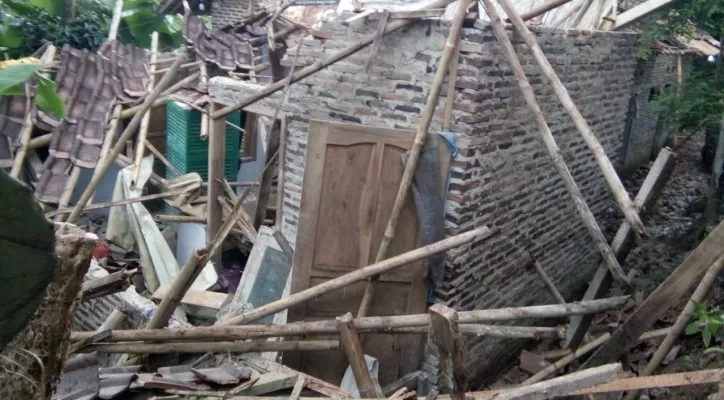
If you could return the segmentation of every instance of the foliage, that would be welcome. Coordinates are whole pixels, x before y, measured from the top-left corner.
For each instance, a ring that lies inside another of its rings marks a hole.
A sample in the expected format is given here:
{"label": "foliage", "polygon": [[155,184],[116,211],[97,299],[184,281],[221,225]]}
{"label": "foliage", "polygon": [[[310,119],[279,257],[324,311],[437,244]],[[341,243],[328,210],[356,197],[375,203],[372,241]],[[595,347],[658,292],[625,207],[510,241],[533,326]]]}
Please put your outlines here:
{"label": "foliage", "polygon": [[667,129],[673,132],[690,132],[700,128],[707,123],[718,121],[724,111],[724,88],[717,90],[712,83],[716,80],[714,68],[710,67],[699,67],[694,69],[681,86],[675,85],[663,90],[657,98],[655,104],[656,109],[664,119]]}
{"label": "foliage", "polygon": [[53,114],[59,118],[63,118],[65,111],[63,101],[58,96],[55,82],[41,75],[39,71],[42,66],[41,64],[23,64],[19,63],[6,66],[0,72],[0,96],[5,95],[16,95],[23,94],[22,84],[29,81],[34,78],[36,83],[36,87],[35,98],[37,107],[42,110]]}
{"label": "foliage", "polygon": [[[712,343],[712,341],[721,331],[722,325],[724,325],[724,312],[717,307],[710,308],[704,303],[695,302],[695,311],[692,314],[692,321],[685,327],[685,335],[692,335],[701,333],[702,338],[705,348],[709,349]],[[719,350],[707,350],[710,352],[716,352]]]}
{"label": "foliage", "polygon": [[[46,41],[53,43],[57,46],[68,44],[74,47],[94,51],[106,40],[115,0],[76,0],[76,17],[67,19],[63,5],[64,0],[3,0],[0,10],[0,47],[8,48],[10,57],[18,57],[32,53]],[[179,17],[158,15],[155,10],[157,5],[156,0],[125,0],[117,38],[122,42],[145,48],[150,47],[150,34],[155,31],[159,32],[159,44],[161,50],[176,49],[181,43],[181,22]]]}

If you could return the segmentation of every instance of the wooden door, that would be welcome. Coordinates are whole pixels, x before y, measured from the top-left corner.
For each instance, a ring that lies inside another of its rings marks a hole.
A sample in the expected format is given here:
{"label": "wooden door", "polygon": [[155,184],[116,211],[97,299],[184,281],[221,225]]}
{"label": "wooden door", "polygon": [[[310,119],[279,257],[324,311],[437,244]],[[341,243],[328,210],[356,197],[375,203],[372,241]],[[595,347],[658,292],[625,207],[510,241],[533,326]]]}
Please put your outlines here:
{"label": "wooden door", "polygon": [[[310,120],[306,161],[291,291],[295,293],[374,262],[403,174],[402,154],[412,147],[414,131],[370,127]],[[428,287],[424,275],[424,262],[417,262],[382,275],[369,314],[373,316],[425,313]],[[378,359],[380,384],[384,386],[400,376],[418,369],[423,350],[423,335],[394,335],[376,334],[363,337],[364,352]],[[347,312],[356,313],[367,282],[360,282],[323,296],[290,310],[289,321],[332,319]],[[313,376],[338,384],[348,364],[341,350],[291,355],[285,354],[285,362]],[[419,225],[411,192],[401,214],[396,235],[389,249],[388,258],[420,247]],[[441,181],[443,187],[450,159],[447,148],[436,135],[430,135],[428,146],[436,146],[441,149]]]}

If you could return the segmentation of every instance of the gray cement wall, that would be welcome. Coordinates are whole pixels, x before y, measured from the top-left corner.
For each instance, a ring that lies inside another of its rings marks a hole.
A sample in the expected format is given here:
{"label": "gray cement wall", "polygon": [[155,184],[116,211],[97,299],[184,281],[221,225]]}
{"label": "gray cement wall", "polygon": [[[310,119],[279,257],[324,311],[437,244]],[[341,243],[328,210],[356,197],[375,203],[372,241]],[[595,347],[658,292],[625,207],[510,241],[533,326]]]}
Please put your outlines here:
{"label": "gray cement wall", "polygon": [[[452,130],[459,136],[460,154],[453,163],[451,184],[446,207],[446,231],[449,236],[484,224],[500,232],[486,243],[466,246],[447,252],[445,282],[435,295],[437,300],[459,310],[555,303],[553,299],[526,261],[526,250],[536,257],[567,299],[588,282],[600,258],[561,181],[538,139],[533,117],[525,105],[509,65],[490,29],[464,28],[463,40],[473,45],[461,53],[454,101]],[[368,48],[293,85],[288,105],[283,108],[290,116],[286,158],[283,234],[294,244],[300,204],[308,119],[343,121],[375,126],[414,128],[419,122],[448,31],[436,22],[425,21],[393,33],[382,41],[379,56],[370,76],[363,71],[370,51]],[[537,29],[538,41],[610,157],[616,162],[636,63],[637,35],[627,33]],[[528,48],[512,35],[518,52],[551,128],[572,173],[593,212],[599,217],[611,203],[610,192],[591,154],[542,75]],[[468,364],[474,387],[492,377],[522,343],[470,337],[467,342]],[[329,55],[377,29],[375,21],[346,27],[336,23],[323,27],[335,39],[322,42],[308,37],[304,39],[298,60],[305,65]],[[210,87],[216,101],[228,103],[245,97],[230,80],[214,78]],[[445,88],[430,130],[441,130]],[[426,368],[436,369],[435,350],[428,352]],[[260,105],[272,108],[278,104],[279,94]]]}

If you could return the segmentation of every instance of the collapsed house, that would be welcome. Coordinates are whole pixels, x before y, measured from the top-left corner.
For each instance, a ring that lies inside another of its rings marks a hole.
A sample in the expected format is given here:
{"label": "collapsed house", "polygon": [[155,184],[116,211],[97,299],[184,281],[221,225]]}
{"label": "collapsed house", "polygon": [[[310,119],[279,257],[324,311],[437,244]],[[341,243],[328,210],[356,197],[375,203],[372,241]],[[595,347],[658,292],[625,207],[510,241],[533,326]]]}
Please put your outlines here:
{"label": "collapsed house", "polygon": [[[13,113],[0,121],[13,126],[5,162],[15,177],[25,177],[51,217],[68,214],[72,222],[94,207],[112,207],[102,234],[117,247],[115,258],[133,260],[121,267],[94,265],[87,273],[76,318],[77,331],[71,335],[74,351],[127,354],[228,352],[257,354],[259,358],[228,357],[236,363],[266,364],[264,375],[284,370],[318,393],[332,397],[393,395],[403,380],[420,395],[433,387],[461,399],[467,390],[488,384],[526,343],[519,339],[563,339],[567,349],[578,349],[591,321],[576,317],[620,307],[626,298],[602,299],[614,279],[627,281],[616,259],[623,259],[641,223],[638,212],[652,202],[674,159],[660,135],[644,132],[650,147],[645,157],[624,150],[640,134],[631,119],[631,94],[642,89],[637,32],[581,29],[578,25],[598,23],[600,10],[556,10],[571,15],[575,28],[533,25],[529,28],[540,48],[536,55],[520,26],[506,31],[498,19],[482,20],[485,9],[470,12],[458,3],[442,8],[354,13],[311,29],[266,10],[247,12],[231,25],[209,29],[187,10],[183,28],[187,52],[149,55],[111,41],[97,55],[64,48],[57,77],[70,115],[45,127],[43,115],[3,101],[1,109]],[[239,385],[233,394],[256,395],[263,379],[236,367],[223,370],[234,379],[220,380],[190,368],[142,373],[137,365],[123,379],[125,389],[204,390],[198,382]],[[649,191],[633,203],[615,174],[613,165],[647,162],[658,153]],[[614,241],[607,241],[598,224],[618,206],[625,216]],[[690,264],[700,269],[711,264],[719,228]],[[566,329],[528,325],[527,318],[571,318]],[[135,314],[110,330],[103,329],[119,309],[134,309]],[[613,379],[620,367],[610,363],[601,371],[593,385]],[[110,204],[91,204],[105,185],[114,198]],[[243,262],[228,257],[231,249],[250,249]],[[288,376],[277,390],[297,389],[297,382]],[[139,204],[142,199],[165,201],[151,210]],[[139,129],[139,136],[124,157],[121,150]],[[43,164],[34,149],[49,147]],[[179,11],[177,2],[164,2],[168,12]],[[145,185],[162,193],[141,196]],[[541,304],[551,305],[550,312],[535,314]],[[553,305],[577,300],[588,283],[583,302]],[[541,67],[541,53],[555,72]],[[589,351],[606,340],[581,345]],[[506,320],[515,326],[483,325]],[[83,80],[85,70],[97,72]],[[602,354],[589,362],[601,364]]]}

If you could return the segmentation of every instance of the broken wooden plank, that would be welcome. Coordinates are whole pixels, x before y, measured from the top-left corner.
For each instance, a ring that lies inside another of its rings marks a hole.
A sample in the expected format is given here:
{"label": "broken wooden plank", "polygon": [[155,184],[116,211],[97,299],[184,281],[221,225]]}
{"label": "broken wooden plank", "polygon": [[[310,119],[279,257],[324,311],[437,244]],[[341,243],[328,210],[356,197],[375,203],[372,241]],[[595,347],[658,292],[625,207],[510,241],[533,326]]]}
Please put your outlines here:
{"label": "broken wooden plank", "polygon": [[[336,320],[323,320],[321,321],[309,321],[280,325],[251,325],[199,327],[167,329],[114,330],[107,342],[137,341],[142,340],[148,341],[209,340],[239,340],[257,337],[294,336],[309,334],[330,334],[338,331]],[[616,309],[624,305],[629,296],[619,297],[559,305],[532,306],[458,312],[458,321],[462,330],[466,324],[473,324],[481,322],[499,322],[523,319],[534,319],[559,318],[575,315],[592,314]],[[394,328],[425,327],[429,326],[429,314],[416,314],[412,315],[356,318],[354,322],[358,332],[379,331],[385,331]],[[71,342],[81,340],[89,334],[88,332],[71,332]]]}
{"label": "broken wooden plank", "polygon": [[496,10],[491,0],[483,0],[484,7],[488,13],[495,34],[502,46],[507,59],[513,69],[520,90],[530,111],[534,114],[539,133],[539,137],[544,145],[553,164],[564,183],[569,194],[583,222],[602,256],[615,277],[624,282],[628,282],[627,278],[616,259],[583,196],[578,186],[574,180],[565,162],[560,149],[556,142],[539,106],[532,88],[524,72],[515,50]]}
{"label": "broken wooden plank", "polygon": [[519,356],[519,368],[522,370],[531,374],[536,374],[540,372],[551,365],[551,364],[542,357],[536,354],[534,354],[524,349]]}
{"label": "broken wooden plank", "polygon": [[361,396],[375,398],[383,398],[385,397],[378,383],[371,376],[366,363],[364,354],[357,331],[353,323],[353,317],[351,313],[347,313],[337,318],[340,337],[340,342],[352,370],[358,390]]}
{"label": "broken wooden plank", "polygon": [[317,378],[294,370],[288,367],[273,361],[262,359],[258,357],[248,357],[244,359],[244,363],[258,370],[284,372],[292,372],[304,377],[306,386],[309,389],[328,397],[337,398],[350,398],[352,397],[350,393],[332,384]]}
{"label": "broken wooden plank", "polygon": [[272,351],[311,351],[334,350],[339,349],[339,342],[331,340],[319,340],[317,341],[243,341],[221,342],[179,342],[157,343],[130,342],[126,343],[98,344],[91,345],[80,350],[82,352],[145,354],[190,353],[224,352],[249,353]]}
{"label": "broken wooden plank", "polygon": [[[607,182],[625,218],[631,225],[634,231],[640,235],[645,235],[645,228],[636,208],[629,196],[614,167],[600,143],[563,84],[540,47],[536,39],[517,12],[509,0],[497,0],[505,11],[518,32],[531,50],[535,59],[549,82],[563,107],[572,118],[578,131],[591,151],[598,164],[599,168]],[[615,260],[613,253],[608,248],[609,256]]]}
{"label": "broken wooden plank", "polygon": [[270,372],[260,376],[258,380],[250,387],[237,393],[243,396],[259,396],[285,389],[294,387],[300,374],[293,372]]}
{"label": "broken wooden plank", "polygon": [[[675,166],[675,154],[668,148],[664,148],[660,152],[640,188],[634,200],[634,205],[640,210],[647,210],[652,208]],[[613,282],[613,277],[605,263],[601,263],[594,277],[591,281],[584,296],[583,301],[592,300],[604,296],[609,290]],[[585,316],[575,316],[570,319],[566,332],[566,339],[563,347],[575,348],[579,346],[590,326],[592,318]],[[618,230],[611,244],[613,250],[619,262],[623,263],[634,243],[634,235],[630,225],[624,220]]]}
{"label": "broken wooden plank", "polygon": [[368,278],[399,267],[423,258],[475,240],[484,239],[492,233],[487,227],[482,227],[450,237],[435,243],[353,271],[291,295],[290,296],[249,311],[221,323],[221,325],[237,325],[250,322],[289,308],[325,294]]}
{"label": "broken wooden plank", "polygon": [[[644,369],[638,376],[649,376],[656,370],[667,355],[675,342],[690,321],[692,313],[694,313],[696,303],[702,302],[709,291],[712,285],[717,279],[724,266],[724,256],[722,256],[711,266],[699,284],[684,308],[680,313],[667,335],[657,349]],[[634,400],[638,395],[638,391],[634,391],[627,394],[626,400]]]}
{"label": "broken wooden plank", "polygon": [[633,313],[605,345],[598,349],[584,365],[584,367],[597,366],[617,359],[636,344],[636,339],[657,320],[664,313],[671,307],[679,304],[683,296],[691,290],[705,272],[724,252],[724,222],[722,222],[687,257],[676,269]]}
{"label": "broken wooden plank", "polygon": [[105,296],[123,291],[130,286],[129,278],[137,272],[133,271],[129,271],[125,270],[116,272],[100,278],[86,280],[82,283],[81,294],[82,301]]}
{"label": "broken wooden plank", "polygon": [[[421,152],[427,138],[431,122],[434,115],[440,93],[449,68],[450,61],[455,53],[455,46],[460,34],[468,6],[473,0],[460,0],[459,4],[452,22],[442,55],[437,68],[421,119],[417,128],[412,147],[409,152],[402,178],[391,211],[385,231],[374,261],[379,262],[386,259],[390,244],[394,238],[401,212],[405,204],[419,160]],[[373,299],[375,282],[379,278],[379,274],[369,277],[359,308],[357,316],[362,317],[367,315]]]}
{"label": "broken wooden plank", "polygon": [[663,8],[672,6],[675,2],[674,0],[648,0],[625,11],[617,16],[614,29],[619,29],[629,25]]}
{"label": "broken wooden plank", "polygon": [[306,380],[305,375],[301,374],[299,374],[296,381],[292,391],[289,397],[289,400],[298,400],[300,396],[303,389],[304,389]]}
{"label": "broken wooden plank", "polygon": [[724,369],[710,369],[697,371],[675,373],[644,377],[624,378],[619,379],[570,393],[572,395],[583,395],[601,393],[607,393],[659,388],[689,386],[719,383],[724,377]]}
{"label": "broken wooden plank", "polygon": [[383,10],[380,14],[380,18],[378,22],[378,27],[373,41],[368,59],[365,68],[365,73],[369,74],[377,58],[382,39],[384,35],[385,29],[387,25],[390,14],[389,10]]}
{"label": "broken wooden plank", "polygon": [[433,343],[438,347],[439,359],[438,386],[450,390],[451,400],[464,400],[468,387],[467,368],[464,357],[464,348],[458,328],[458,315],[454,310],[441,304],[436,304],[430,307],[430,333]]}
{"label": "broken wooden plank", "polygon": [[385,396],[390,397],[397,391],[403,388],[407,388],[409,390],[413,390],[418,387],[419,380],[426,376],[424,372],[418,370],[414,372],[407,374],[398,379],[382,388],[382,391]]}
{"label": "broken wooden plank", "polygon": [[[208,291],[204,291],[188,290],[180,303],[190,308],[188,310],[191,314],[199,317],[215,319],[218,312],[221,306],[228,296],[227,294]],[[165,296],[169,289],[169,285],[162,285],[152,294],[152,299],[159,300]]]}

